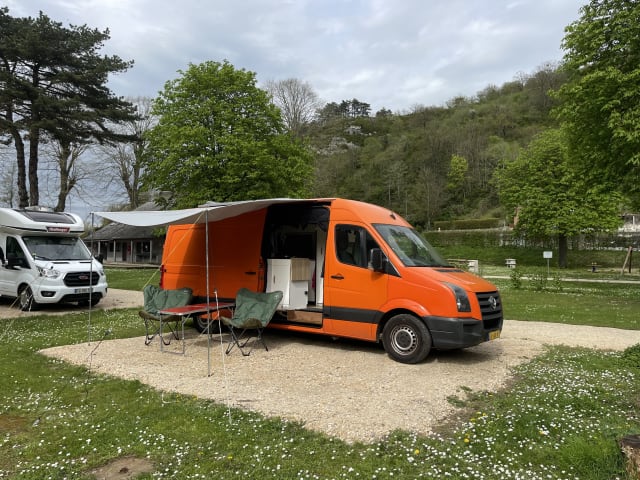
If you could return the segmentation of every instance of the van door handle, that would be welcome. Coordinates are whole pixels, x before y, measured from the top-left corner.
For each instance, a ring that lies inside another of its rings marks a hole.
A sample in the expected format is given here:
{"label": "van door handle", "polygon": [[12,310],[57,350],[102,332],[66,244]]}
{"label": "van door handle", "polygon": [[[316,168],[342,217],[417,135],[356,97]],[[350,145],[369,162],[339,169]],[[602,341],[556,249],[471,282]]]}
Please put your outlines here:
{"label": "van door handle", "polygon": [[245,271],[244,273],[247,275],[255,275],[258,273],[255,271]]}
{"label": "van door handle", "polygon": [[341,274],[335,274],[337,275],[332,275],[331,278],[334,279],[339,280],[343,280],[344,278],[345,277]]}

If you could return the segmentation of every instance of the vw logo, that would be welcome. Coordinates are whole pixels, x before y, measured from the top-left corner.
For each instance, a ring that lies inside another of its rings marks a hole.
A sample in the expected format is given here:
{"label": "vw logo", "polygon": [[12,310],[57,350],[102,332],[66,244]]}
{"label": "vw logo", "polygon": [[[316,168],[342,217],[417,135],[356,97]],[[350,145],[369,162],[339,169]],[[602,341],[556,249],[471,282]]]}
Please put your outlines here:
{"label": "vw logo", "polygon": [[490,296],[488,299],[488,302],[492,310],[496,310],[498,305],[498,301],[494,296]]}

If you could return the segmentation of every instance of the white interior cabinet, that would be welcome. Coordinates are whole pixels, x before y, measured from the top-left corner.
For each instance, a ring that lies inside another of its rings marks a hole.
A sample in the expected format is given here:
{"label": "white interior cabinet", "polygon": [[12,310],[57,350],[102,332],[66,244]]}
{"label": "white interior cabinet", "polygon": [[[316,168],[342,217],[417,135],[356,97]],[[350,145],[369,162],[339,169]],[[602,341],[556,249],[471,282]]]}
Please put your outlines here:
{"label": "white interior cabinet", "polygon": [[310,272],[310,260],[306,258],[295,258],[291,259],[267,259],[267,292],[275,291],[279,290],[283,292],[283,298],[278,308],[282,310],[289,310],[305,308],[308,303],[308,295]]}

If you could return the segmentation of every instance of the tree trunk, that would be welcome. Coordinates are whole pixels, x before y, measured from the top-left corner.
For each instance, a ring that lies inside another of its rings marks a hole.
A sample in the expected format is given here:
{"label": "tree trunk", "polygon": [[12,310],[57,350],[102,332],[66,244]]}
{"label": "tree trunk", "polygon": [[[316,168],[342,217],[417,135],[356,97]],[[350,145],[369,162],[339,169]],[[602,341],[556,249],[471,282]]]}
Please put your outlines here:
{"label": "tree trunk", "polygon": [[72,146],[71,142],[65,139],[59,141],[59,147],[56,152],[59,177],[59,191],[57,204],[54,211],[64,212],[66,208],[66,201],[69,195],[74,188],[77,182],[77,177],[74,173],[74,169],[76,161],[84,149],[83,147]]}
{"label": "tree trunk", "polygon": [[29,206],[35,206],[39,205],[39,194],[38,171],[38,154],[40,133],[38,127],[31,127],[29,137],[29,163],[28,167],[29,183]]}
{"label": "tree trunk", "polygon": [[14,140],[18,171],[17,176],[18,198],[18,208],[24,208],[29,206],[29,199],[26,181],[26,173],[25,152],[24,143],[18,130],[14,128],[11,128],[11,133]]}
{"label": "tree trunk", "polygon": [[568,241],[566,235],[560,234],[558,237],[558,264],[559,268],[567,268]]}
{"label": "tree trunk", "polygon": [[68,144],[60,141],[60,146],[58,162],[59,168],[59,191],[57,204],[54,211],[63,212],[66,206],[66,200],[69,192],[68,187],[69,174],[68,165],[68,159],[70,156],[70,149]]}

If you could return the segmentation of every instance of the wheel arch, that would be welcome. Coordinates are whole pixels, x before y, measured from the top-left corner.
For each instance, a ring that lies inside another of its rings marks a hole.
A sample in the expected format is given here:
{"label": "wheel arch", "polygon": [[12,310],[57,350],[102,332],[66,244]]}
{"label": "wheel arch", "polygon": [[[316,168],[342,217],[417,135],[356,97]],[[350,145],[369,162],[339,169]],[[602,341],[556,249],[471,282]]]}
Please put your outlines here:
{"label": "wheel arch", "polygon": [[424,317],[418,314],[414,311],[406,308],[395,308],[384,313],[381,318],[377,325],[376,338],[376,342],[379,343],[382,341],[382,335],[385,327],[389,320],[397,315],[402,314],[406,314],[410,315],[414,317],[419,321],[424,324],[428,331],[431,333],[429,327],[425,321],[424,322]]}
{"label": "wheel arch", "polygon": [[23,290],[28,287],[32,289],[33,292],[33,289],[29,282],[21,281],[23,282],[18,283],[17,287],[16,288],[15,296],[18,297]]}

